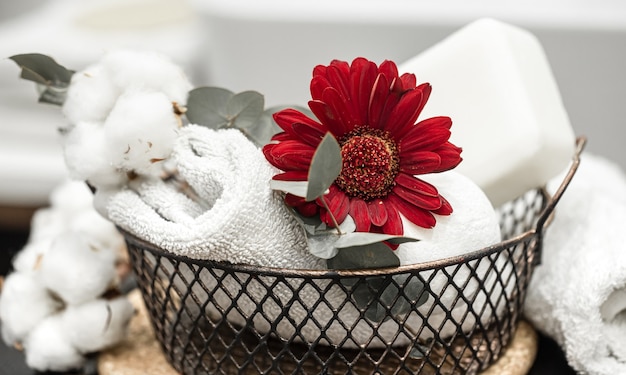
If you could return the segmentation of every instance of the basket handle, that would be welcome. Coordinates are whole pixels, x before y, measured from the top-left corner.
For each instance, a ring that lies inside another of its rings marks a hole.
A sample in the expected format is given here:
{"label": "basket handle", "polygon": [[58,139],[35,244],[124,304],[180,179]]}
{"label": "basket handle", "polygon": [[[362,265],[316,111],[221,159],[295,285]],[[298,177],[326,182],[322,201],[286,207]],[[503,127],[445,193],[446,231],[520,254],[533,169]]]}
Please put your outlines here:
{"label": "basket handle", "polygon": [[539,217],[536,226],[536,233],[541,239],[544,229],[548,227],[551,223],[555,208],[574,176],[580,164],[580,157],[587,142],[586,137],[582,136],[577,138],[576,143],[575,153],[569,169],[560,185],[553,195],[549,198],[548,202]]}

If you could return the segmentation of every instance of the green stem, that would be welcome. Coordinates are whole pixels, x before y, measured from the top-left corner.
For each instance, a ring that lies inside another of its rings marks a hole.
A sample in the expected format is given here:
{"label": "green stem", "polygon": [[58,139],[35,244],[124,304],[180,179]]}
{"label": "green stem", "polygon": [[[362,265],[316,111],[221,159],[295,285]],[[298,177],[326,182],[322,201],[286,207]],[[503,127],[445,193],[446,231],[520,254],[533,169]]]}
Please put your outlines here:
{"label": "green stem", "polygon": [[329,207],[326,201],[324,196],[322,195],[320,198],[325,208],[330,216],[333,223],[339,235],[343,235],[339,227],[339,225],[335,217]]}

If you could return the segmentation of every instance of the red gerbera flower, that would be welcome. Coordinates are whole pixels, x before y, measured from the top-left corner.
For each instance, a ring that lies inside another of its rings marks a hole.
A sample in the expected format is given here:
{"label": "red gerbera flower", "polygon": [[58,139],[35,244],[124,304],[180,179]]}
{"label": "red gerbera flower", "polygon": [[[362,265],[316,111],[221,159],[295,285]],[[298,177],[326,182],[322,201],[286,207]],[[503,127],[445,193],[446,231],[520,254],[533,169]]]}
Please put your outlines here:
{"label": "red gerbera flower", "polygon": [[[331,132],[340,144],[343,165],[339,176],[323,198],[339,224],[349,215],[354,219],[358,231],[379,232],[396,235],[404,234],[400,213],[416,225],[429,228],[437,223],[433,214],[449,215],[453,209],[431,184],[419,179],[415,175],[446,171],[459,165],[461,149],[449,142],[451,122],[450,117],[434,117],[415,123],[431,92],[431,84],[425,83],[416,86],[415,74],[405,74],[399,76],[396,65],[390,61],[385,61],[379,66],[363,58],[357,58],[350,64],[343,61],[332,61],[329,66],[315,66],[310,87],[312,96],[309,106],[319,122],[294,109],[281,110],[273,118],[284,131],[274,136],[271,143],[263,148],[264,155],[270,163],[285,172],[273,177],[278,180],[306,181],[314,152],[326,133]],[[303,198],[287,194],[284,201],[305,216],[319,215],[331,227],[334,223],[320,199],[308,203]]]}

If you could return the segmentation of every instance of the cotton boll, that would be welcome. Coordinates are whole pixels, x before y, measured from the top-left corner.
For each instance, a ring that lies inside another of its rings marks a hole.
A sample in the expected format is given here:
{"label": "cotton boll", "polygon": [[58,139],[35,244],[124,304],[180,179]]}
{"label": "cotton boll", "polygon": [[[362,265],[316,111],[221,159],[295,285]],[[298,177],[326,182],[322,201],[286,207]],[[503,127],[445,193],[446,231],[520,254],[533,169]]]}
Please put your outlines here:
{"label": "cotton boll", "polygon": [[0,319],[2,322],[2,335],[3,339],[7,345],[12,345],[23,340],[29,332],[47,316],[51,314],[59,308],[58,302],[54,300],[32,272],[14,272],[9,275],[4,282],[0,299]]}
{"label": "cotton boll", "polygon": [[98,247],[108,251],[116,251],[124,247],[124,238],[117,230],[114,224],[103,217],[96,211],[92,207],[90,210],[77,214],[71,217],[68,227],[71,232],[81,233],[87,238],[89,242],[94,244]]}
{"label": "cotton boll", "polygon": [[77,233],[67,233],[57,237],[53,242],[51,248],[41,262],[40,275],[44,284],[66,302],[71,305],[79,304],[98,297],[104,293],[116,276],[114,263],[116,255],[112,251],[99,248],[89,243],[84,235]]}
{"label": "cotton boll", "polygon": [[134,309],[129,300],[125,297],[120,297],[112,300],[98,299],[81,305],[68,307],[63,313],[63,320],[64,330],[67,334],[71,342],[80,352],[87,353],[99,351],[109,347],[118,343],[126,336],[128,325],[134,313]]}
{"label": "cotton boll", "polygon": [[42,208],[35,212],[31,220],[30,232],[28,242],[33,243],[46,239],[50,239],[67,230],[67,223],[64,214],[59,210],[48,208]]}
{"label": "cotton boll", "polygon": [[84,365],[85,359],[71,343],[67,335],[64,330],[63,321],[61,315],[55,314],[46,318],[38,324],[28,336],[24,342],[26,357],[26,364],[31,368],[41,371],[66,371],[80,368]]}
{"label": "cotton boll", "polygon": [[16,271],[23,272],[33,272],[40,268],[42,258],[49,250],[52,244],[54,237],[47,237],[31,241],[30,241],[21,249],[13,260],[13,267]]}
{"label": "cotton boll", "polygon": [[50,195],[50,201],[51,207],[59,210],[68,215],[71,215],[89,210],[92,210],[93,199],[93,195],[87,185],[84,181],[78,181],[70,180],[61,184],[54,189]]}
{"label": "cotton boll", "polygon": [[80,72],[74,74],[68,88],[67,96],[63,106],[63,113],[71,124],[77,124],[81,122],[101,122],[105,120],[121,91],[112,81],[111,78],[101,64],[95,64]]}
{"label": "cotton boll", "polygon": [[178,133],[178,121],[173,111],[172,103],[164,94],[155,92],[134,92],[121,95],[104,125],[107,149],[115,167],[145,175],[159,175],[162,170],[160,162],[170,156],[174,141]]}
{"label": "cotton boll", "polygon": [[104,130],[99,124],[90,122],[82,122],[77,124],[72,130],[67,133],[64,139],[64,154],[65,160],[72,177],[78,180],[87,180],[93,185],[97,187],[106,186],[117,186],[126,181],[126,177],[124,173],[118,171],[113,167],[109,158],[104,137]]}
{"label": "cotton boll", "polygon": [[186,103],[188,92],[191,90],[192,86],[181,68],[173,63],[168,57],[152,52],[124,50],[119,50],[108,53],[102,60],[102,64],[105,68],[108,74],[112,79],[116,86],[124,90],[135,90],[156,91],[164,93],[169,100],[182,104]]}

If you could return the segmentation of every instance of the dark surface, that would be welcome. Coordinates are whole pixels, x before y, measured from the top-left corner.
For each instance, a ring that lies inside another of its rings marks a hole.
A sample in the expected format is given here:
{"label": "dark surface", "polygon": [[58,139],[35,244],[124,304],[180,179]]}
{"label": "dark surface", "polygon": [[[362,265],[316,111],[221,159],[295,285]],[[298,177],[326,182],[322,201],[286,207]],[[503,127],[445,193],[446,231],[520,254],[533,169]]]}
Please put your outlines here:
{"label": "dark surface", "polygon": [[[563,353],[557,344],[549,338],[540,334],[538,351],[536,360],[528,375],[575,375],[576,373],[568,366]],[[6,275],[11,269],[11,260],[22,247],[26,241],[28,236],[28,232],[12,231],[0,231],[0,275]],[[13,348],[6,346],[0,339],[0,375],[52,375],[55,373],[42,373],[29,370],[25,364],[23,353]],[[77,375],[95,375],[95,368],[94,364],[95,360],[90,360],[87,367],[83,371],[79,371],[71,373]]]}

